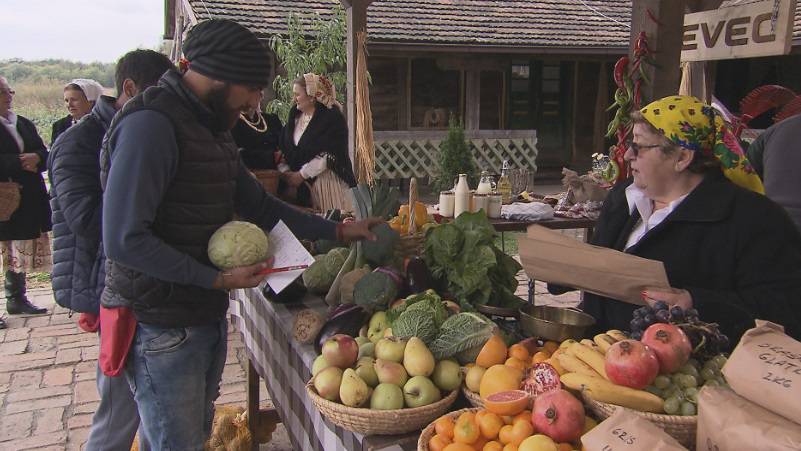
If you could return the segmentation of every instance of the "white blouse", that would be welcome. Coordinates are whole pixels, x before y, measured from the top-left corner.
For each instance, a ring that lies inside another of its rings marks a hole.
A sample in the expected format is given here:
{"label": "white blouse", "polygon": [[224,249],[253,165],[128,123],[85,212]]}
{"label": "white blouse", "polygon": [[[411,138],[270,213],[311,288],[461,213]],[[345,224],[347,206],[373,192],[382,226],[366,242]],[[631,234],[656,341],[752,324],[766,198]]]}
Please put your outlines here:
{"label": "white blouse", "polygon": [[[302,166],[299,172],[305,180],[316,177],[323,173],[327,168],[327,154],[323,154],[317,156],[313,159]],[[296,119],[293,138],[295,145],[297,145],[306,129],[310,120],[308,121],[304,120],[304,114],[300,114]],[[286,165],[283,165],[278,169],[285,173],[290,168]]]}
{"label": "white blouse", "polygon": [[17,143],[20,153],[22,153],[24,149],[24,141],[17,129],[17,125],[18,121],[17,115],[13,112],[9,111],[7,117],[0,116],[0,122],[8,131]]}
{"label": "white blouse", "polygon": [[647,197],[645,193],[633,184],[626,188],[625,192],[630,214],[636,208],[639,212],[641,218],[630,234],[625,248],[628,249],[638,243],[647,232],[652,229],[665,220],[668,215],[674,211],[687,196],[686,194],[669,203],[668,206],[656,211],[653,210],[653,201]]}

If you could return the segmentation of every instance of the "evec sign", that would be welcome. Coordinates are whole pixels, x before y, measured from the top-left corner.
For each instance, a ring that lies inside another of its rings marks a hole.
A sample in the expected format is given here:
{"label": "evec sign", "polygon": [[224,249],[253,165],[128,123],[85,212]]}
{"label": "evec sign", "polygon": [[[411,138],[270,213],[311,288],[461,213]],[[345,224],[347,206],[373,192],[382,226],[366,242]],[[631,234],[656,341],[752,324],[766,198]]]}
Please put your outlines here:
{"label": "evec sign", "polygon": [[792,41],[793,21],[797,0],[765,0],[750,3],[740,6],[724,8],[685,15],[683,42],[681,61],[700,61],[754,57],[785,54],[789,53]]}

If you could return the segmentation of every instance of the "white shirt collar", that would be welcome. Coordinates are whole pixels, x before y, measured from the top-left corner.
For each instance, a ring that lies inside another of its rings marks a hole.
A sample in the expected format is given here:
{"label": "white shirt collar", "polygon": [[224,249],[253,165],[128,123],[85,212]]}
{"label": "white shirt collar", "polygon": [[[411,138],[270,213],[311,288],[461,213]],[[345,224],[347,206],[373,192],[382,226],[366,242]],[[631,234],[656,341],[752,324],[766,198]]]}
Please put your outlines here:
{"label": "white shirt collar", "polygon": [[18,119],[16,114],[12,111],[8,111],[8,117],[0,116],[0,121],[1,121],[5,124],[7,124],[16,128],[17,122]]}
{"label": "white shirt collar", "polygon": [[666,207],[654,212],[654,208],[653,201],[639,188],[632,184],[626,188],[625,192],[630,214],[637,208],[641,218],[630,234],[626,245],[626,249],[638,243],[645,235],[649,231],[665,220],[681,203],[688,196],[686,194],[669,203]]}
{"label": "white shirt collar", "polygon": [[13,111],[9,111],[7,117],[0,116],[0,122],[8,131],[14,139],[18,146],[20,152],[24,151],[24,141],[22,137],[17,129],[18,117]]}

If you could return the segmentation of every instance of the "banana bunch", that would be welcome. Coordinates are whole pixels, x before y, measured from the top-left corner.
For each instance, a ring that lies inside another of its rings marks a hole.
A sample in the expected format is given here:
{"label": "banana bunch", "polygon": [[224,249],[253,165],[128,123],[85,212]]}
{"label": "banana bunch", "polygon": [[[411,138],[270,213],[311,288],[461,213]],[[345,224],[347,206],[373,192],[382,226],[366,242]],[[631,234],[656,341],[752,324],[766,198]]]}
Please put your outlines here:
{"label": "banana bunch", "polygon": [[601,334],[594,336],[592,341],[597,347],[599,351],[604,355],[612,345],[617,342],[623,340],[628,339],[623,332],[614,329]]}

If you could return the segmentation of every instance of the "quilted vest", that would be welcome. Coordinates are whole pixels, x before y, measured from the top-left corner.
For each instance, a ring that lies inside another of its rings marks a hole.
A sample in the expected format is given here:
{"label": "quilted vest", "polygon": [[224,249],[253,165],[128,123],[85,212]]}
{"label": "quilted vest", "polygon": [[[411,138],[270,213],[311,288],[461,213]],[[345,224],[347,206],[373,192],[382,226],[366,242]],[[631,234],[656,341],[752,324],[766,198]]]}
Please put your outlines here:
{"label": "quilted vest", "polygon": [[[174,88],[170,82],[179,83],[180,79],[165,76],[158,86],[149,88],[141,95],[129,101],[115,118],[106,137],[111,136],[118,123],[131,113],[142,110],[153,110],[163,113],[172,123],[179,151],[177,171],[158,209],[152,229],[153,233],[169,245],[202,263],[212,266],[207,255],[207,247],[210,237],[220,226],[233,219],[238,157],[237,149],[228,132],[215,133],[199,122],[192,102]],[[133,308],[137,318],[142,323],[170,327],[187,327],[208,324],[224,318],[228,305],[228,294],[224,291],[163,281],[108,259],[106,265],[106,287],[101,298],[102,306],[109,307],[128,306]],[[101,181],[105,190],[112,150],[106,138],[101,153]],[[141,174],[145,183],[147,175]]]}

